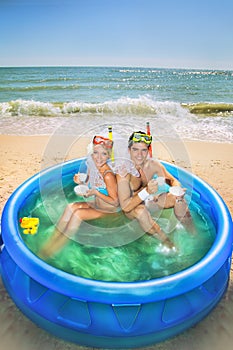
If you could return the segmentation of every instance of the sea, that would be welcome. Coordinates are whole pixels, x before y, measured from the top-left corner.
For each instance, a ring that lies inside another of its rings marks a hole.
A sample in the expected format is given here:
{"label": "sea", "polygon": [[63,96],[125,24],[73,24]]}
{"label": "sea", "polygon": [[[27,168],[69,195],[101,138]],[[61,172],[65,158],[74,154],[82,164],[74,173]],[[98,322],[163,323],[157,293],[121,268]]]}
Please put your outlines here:
{"label": "sea", "polygon": [[210,142],[233,143],[233,71],[223,70],[177,69],[130,67],[60,67],[0,67],[0,133],[11,135],[47,135],[58,134],[93,135],[107,125],[112,125],[117,132],[123,135],[128,135],[135,130],[145,130],[146,121],[150,123],[150,127],[153,137],[162,140],[177,138],[189,141],[197,140]]}

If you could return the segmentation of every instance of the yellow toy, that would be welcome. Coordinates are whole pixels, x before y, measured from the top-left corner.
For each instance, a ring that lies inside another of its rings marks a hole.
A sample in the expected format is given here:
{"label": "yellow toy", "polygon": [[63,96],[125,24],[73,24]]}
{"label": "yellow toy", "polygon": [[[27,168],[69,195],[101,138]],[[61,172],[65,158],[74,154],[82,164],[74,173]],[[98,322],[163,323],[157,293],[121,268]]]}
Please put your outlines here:
{"label": "yellow toy", "polygon": [[21,218],[19,219],[21,220],[19,220],[21,228],[25,229],[23,231],[24,234],[31,234],[33,235],[37,233],[39,224],[39,218],[25,217]]}

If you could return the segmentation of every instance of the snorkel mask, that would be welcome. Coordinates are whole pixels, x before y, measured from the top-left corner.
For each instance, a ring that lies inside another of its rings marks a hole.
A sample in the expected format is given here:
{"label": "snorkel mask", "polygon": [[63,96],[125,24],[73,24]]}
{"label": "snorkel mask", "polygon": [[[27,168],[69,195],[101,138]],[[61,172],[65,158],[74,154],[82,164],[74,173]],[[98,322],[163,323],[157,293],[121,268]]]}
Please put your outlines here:
{"label": "snorkel mask", "polygon": [[140,132],[135,132],[130,136],[129,141],[129,146],[131,146],[133,142],[143,142],[147,144],[147,146],[150,146],[152,142],[152,136],[147,134],[143,132],[142,132],[138,131]]}
{"label": "snorkel mask", "polygon": [[94,136],[93,140],[93,144],[95,145],[99,145],[100,144],[107,148],[111,149],[113,146],[113,141],[108,138],[106,138],[102,136]]}

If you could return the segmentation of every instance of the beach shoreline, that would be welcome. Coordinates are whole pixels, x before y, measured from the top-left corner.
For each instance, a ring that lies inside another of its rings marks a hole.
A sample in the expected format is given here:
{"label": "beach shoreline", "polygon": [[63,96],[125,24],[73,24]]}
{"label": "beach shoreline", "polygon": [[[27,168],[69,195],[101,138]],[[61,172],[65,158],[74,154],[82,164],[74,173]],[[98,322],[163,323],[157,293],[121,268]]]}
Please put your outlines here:
{"label": "beach shoreline", "polygon": [[[77,143],[70,139],[68,135],[63,137],[37,136],[24,136],[0,135],[1,172],[0,179],[0,207],[1,213],[7,200],[13,191],[23,182],[46,167],[71,159],[86,156],[86,147],[91,139],[85,138],[79,139]],[[215,189],[223,199],[233,217],[233,201],[232,197],[233,189],[233,144],[196,141],[180,142],[176,144],[174,141],[165,145],[155,142],[153,146],[153,153],[158,159],[174,163],[200,177]],[[208,350],[213,349],[218,350],[223,349],[228,350],[232,349],[233,337],[231,330],[233,323],[233,266],[232,269],[228,290],[216,308],[203,320],[195,326],[174,338],[147,348],[157,350]],[[54,337],[36,326],[19,311],[10,298],[1,281],[0,284],[0,296],[1,300],[0,317],[0,350],[8,348],[12,350],[38,350],[49,344],[50,350],[76,350],[85,348],[74,344],[68,343]]]}

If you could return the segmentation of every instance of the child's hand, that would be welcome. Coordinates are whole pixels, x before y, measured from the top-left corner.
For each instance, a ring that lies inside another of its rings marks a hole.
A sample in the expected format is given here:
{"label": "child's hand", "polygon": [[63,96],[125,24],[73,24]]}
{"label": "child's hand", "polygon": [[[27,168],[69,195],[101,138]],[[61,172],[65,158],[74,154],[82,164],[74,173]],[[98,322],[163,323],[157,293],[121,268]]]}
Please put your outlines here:
{"label": "child's hand", "polygon": [[98,191],[96,189],[92,188],[93,189],[89,189],[85,194],[85,197],[88,197],[96,195],[96,194]]}
{"label": "child's hand", "polygon": [[81,184],[85,183],[87,176],[85,173],[78,173],[74,175],[73,180],[75,183],[80,184]]}
{"label": "child's hand", "polygon": [[147,186],[147,190],[149,194],[152,194],[157,192],[158,190],[158,182],[155,180],[153,179],[149,181]]}

